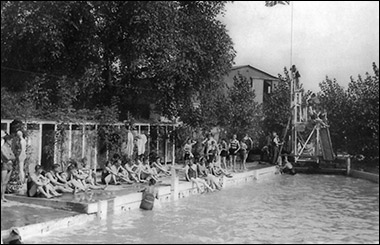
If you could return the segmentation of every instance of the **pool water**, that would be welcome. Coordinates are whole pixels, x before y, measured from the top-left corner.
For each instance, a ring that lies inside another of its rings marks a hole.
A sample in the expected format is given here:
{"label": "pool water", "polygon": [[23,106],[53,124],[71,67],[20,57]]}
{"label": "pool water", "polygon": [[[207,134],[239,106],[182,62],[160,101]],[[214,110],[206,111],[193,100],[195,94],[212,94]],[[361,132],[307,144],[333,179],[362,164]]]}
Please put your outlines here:
{"label": "pool water", "polygon": [[368,181],[343,176],[325,175],[305,175],[299,174],[294,176],[282,175],[263,180],[226,188],[219,192],[193,196],[173,202],[162,204],[151,211],[136,210],[109,216],[107,220],[90,222],[83,226],[75,226],[70,229],[60,230],[44,236],[35,237],[24,241],[30,243],[314,243],[379,243],[379,185]]}

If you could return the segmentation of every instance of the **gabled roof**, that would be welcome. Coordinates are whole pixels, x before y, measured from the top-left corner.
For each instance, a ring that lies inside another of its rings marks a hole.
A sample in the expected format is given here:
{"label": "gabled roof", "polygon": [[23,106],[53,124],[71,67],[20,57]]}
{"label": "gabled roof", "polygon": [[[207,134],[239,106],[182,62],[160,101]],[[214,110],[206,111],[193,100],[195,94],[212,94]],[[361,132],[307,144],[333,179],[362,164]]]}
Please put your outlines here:
{"label": "gabled roof", "polygon": [[249,68],[261,73],[267,76],[268,76],[274,80],[279,80],[279,78],[272,75],[268,73],[254,67],[250,65],[242,65],[240,66],[234,66],[230,69],[233,70],[238,70],[244,68]]}

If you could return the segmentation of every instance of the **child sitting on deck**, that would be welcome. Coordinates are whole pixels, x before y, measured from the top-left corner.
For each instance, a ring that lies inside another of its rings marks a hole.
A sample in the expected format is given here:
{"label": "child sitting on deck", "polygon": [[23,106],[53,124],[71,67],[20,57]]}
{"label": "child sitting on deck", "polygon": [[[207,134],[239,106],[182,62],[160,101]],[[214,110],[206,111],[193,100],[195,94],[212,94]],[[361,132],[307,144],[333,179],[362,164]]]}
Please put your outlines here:
{"label": "child sitting on deck", "polygon": [[75,193],[78,191],[85,191],[85,187],[79,182],[73,179],[70,179],[69,168],[71,168],[70,165],[66,171],[58,172],[56,172],[55,175],[56,176],[59,183],[67,184],[67,186],[68,186],[74,190],[74,194]]}
{"label": "child sitting on deck", "polygon": [[135,165],[133,160],[131,159],[127,159],[123,167],[123,169],[127,171],[129,176],[129,179],[133,179],[135,182],[139,183],[140,181],[138,177],[138,172],[137,174],[138,167]]}
{"label": "child sitting on deck", "polygon": [[77,161],[72,161],[71,165],[74,167],[70,168],[70,174],[72,179],[74,179],[82,184],[86,190],[91,189],[102,189],[102,187],[95,184],[95,180],[94,179],[91,172],[83,168],[82,164],[75,162]]}
{"label": "child sitting on deck", "polygon": [[60,166],[58,164],[54,164],[53,167],[53,169],[51,171],[47,172],[45,176],[50,180],[50,182],[54,187],[56,191],[60,192],[64,192],[69,193],[74,191],[74,189],[70,187],[67,183],[64,183],[60,182],[57,176],[58,172],[59,174],[59,170]]}
{"label": "child sitting on deck", "polygon": [[30,197],[43,197],[50,198],[58,196],[62,196],[60,194],[54,190],[53,186],[49,183],[49,180],[42,175],[43,170],[41,166],[36,164],[35,168],[35,172],[30,174],[28,178],[27,185],[27,196]]}
{"label": "child sitting on deck", "polygon": [[210,186],[211,188],[219,190],[223,187],[222,186],[220,183],[219,178],[211,174],[209,170],[207,169],[206,164],[206,159],[202,158],[201,157],[201,161],[195,165],[197,165],[197,171],[198,175],[200,178],[204,178]]}
{"label": "child sitting on deck", "polygon": [[92,170],[90,165],[88,162],[86,156],[79,161],[78,168],[78,170],[82,173],[87,176],[86,179],[86,183],[88,183],[92,185],[98,186],[99,185],[96,180],[96,172]]}
{"label": "child sitting on deck", "polygon": [[107,161],[107,162],[102,172],[101,180],[104,185],[107,185],[103,188],[106,189],[110,183],[115,183],[113,184],[118,185],[121,184],[117,181],[116,176],[117,178],[117,172],[114,171],[116,170],[115,168],[111,162],[112,161]]}
{"label": "child sitting on deck", "polygon": [[207,183],[204,179],[199,178],[197,172],[197,166],[193,164],[193,158],[191,158],[188,165],[186,165],[184,169],[185,171],[185,176],[186,180],[190,182],[195,183],[198,189],[199,191],[200,189],[200,185],[198,184],[203,184],[208,190],[212,192],[213,190]]}
{"label": "child sitting on deck", "polygon": [[158,183],[158,179],[157,172],[155,169],[153,169],[150,167],[149,158],[145,158],[147,159],[143,159],[143,161],[138,161],[139,163],[138,168],[139,166],[139,179],[145,181],[149,181],[150,178],[154,178]]}
{"label": "child sitting on deck", "polygon": [[167,167],[162,165],[160,159],[161,161],[161,158],[157,156],[155,160],[151,164],[153,168],[154,166],[157,170],[158,174],[162,173],[166,175],[164,176],[170,176],[171,174]]}
{"label": "child sitting on deck", "polygon": [[118,180],[122,180],[129,184],[131,184],[134,182],[130,180],[128,171],[122,166],[122,163],[120,159],[118,159],[114,164],[114,166],[110,168],[116,173],[116,176]]}
{"label": "child sitting on deck", "polygon": [[88,188],[83,180],[84,179],[78,178],[78,174],[77,172],[74,164],[70,164],[67,169],[67,173],[66,171],[65,176],[66,177],[68,182],[69,182],[74,186],[75,192],[80,191],[86,191]]}

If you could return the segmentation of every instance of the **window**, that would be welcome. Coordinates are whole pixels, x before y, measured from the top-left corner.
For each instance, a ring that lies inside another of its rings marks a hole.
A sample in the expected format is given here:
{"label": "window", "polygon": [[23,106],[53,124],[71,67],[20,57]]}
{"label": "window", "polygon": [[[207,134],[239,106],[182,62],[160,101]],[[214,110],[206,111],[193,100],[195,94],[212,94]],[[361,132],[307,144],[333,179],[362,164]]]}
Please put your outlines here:
{"label": "window", "polygon": [[250,77],[250,86],[252,89],[253,91],[254,87],[254,82],[252,77]]}
{"label": "window", "polygon": [[271,93],[273,89],[272,86],[272,81],[266,80],[264,82],[264,93],[270,94]]}

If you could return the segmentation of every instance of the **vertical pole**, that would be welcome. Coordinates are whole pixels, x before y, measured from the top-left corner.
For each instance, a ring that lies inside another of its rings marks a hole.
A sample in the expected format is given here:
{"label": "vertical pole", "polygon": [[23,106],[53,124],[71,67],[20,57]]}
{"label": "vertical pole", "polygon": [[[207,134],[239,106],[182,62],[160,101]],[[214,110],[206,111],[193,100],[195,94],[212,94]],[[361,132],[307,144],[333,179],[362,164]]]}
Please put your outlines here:
{"label": "vertical pole", "polygon": [[150,132],[150,124],[148,124],[148,133],[147,137],[148,143],[147,141],[148,147],[148,149],[147,147],[149,154],[150,152],[150,145],[151,141]]}
{"label": "vertical pole", "polygon": [[69,123],[69,142],[68,153],[68,157],[70,160],[72,153],[72,125],[73,124]]}
{"label": "vertical pole", "polygon": [[157,134],[156,147],[156,151],[158,155],[159,153],[159,137],[160,139],[159,134],[159,129],[160,125],[157,125]]}
{"label": "vertical pole", "polygon": [[293,44],[292,46],[293,42],[293,1],[291,1],[291,36],[290,51],[290,62],[291,66],[293,62],[292,60],[293,46]]}
{"label": "vertical pole", "polygon": [[179,179],[177,175],[176,174],[176,170],[173,166],[171,169],[171,197],[173,201],[177,200],[178,198],[178,193]]}
{"label": "vertical pole", "polygon": [[94,171],[95,173],[97,168],[98,162],[98,135],[97,137],[98,133],[98,124],[95,124],[95,131],[96,137],[94,139],[95,142],[93,142],[94,146],[94,155],[95,153],[94,162]]}
{"label": "vertical pole", "polygon": [[[293,74],[290,70],[291,74],[290,89],[290,104],[292,120],[291,121],[291,129],[292,147],[292,151],[295,156],[296,157],[298,154],[297,145],[297,133],[295,127],[295,116],[296,118],[295,109],[295,105],[293,97],[294,95],[294,89],[295,91],[294,84]],[[293,2],[294,1],[290,2],[291,8],[291,20],[290,41],[290,67],[292,67],[293,62],[292,58],[293,48]],[[294,106],[294,108],[291,107]],[[297,158],[295,158],[295,159],[299,159]]]}
{"label": "vertical pole", "polygon": [[291,73],[290,80],[290,101],[291,119],[291,130],[292,148],[292,152],[296,157],[297,153],[297,144],[295,134],[294,114],[294,109],[293,107],[295,106],[293,100],[293,76]]}
{"label": "vertical pole", "polygon": [[[108,162],[109,158],[109,152],[108,143],[107,141],[106,150],[107,148],[106,153],[106,159]],[[107,127],[110,127],[110,125],[107,125]]]}
{"label": "vertical pole", "polygon": [[7,124],[7,131],[6,129],[7,134],[10,134],[10,122],[5,123]]}
{"label": "vertical pole", "polygon": [[57,125],[55,122],[54,127],[54,164],[57,164],[58,160],[57,157],[58,159],[58,150],[57,139],[58,141],[57,137],[57,133],[58,127],[57,129]]}
{"label": "vertical pole", "polygon": [[347,171],[346,174],[349,175],[350,175],[351,167],[351,160],[349,155],[346,159],[346,161],[347,167],[346,165],[347,169],[346,167]]}
{"label": "vertical pole", "polygon": [[294,102],[293,101],[294,105],[294,133],[295,141],[296,145],[295,146],[297,156],[299,154],[298,149],[298,140],[296,127],[297,121],[297,110],[296,99],[296,95],[295,90],[297,89],[296,86],[295,81],[293,76],[292,82],[293,80],[293,88],[294,98],[293,96]]}
{"label": "vertical pole", "polygon": [[167,163],[167,127],[165,124],[165,135],[164,150],[164,160],[166,166]]}
{"label": "vertical pole", "polygon": [[[173,138],[172,147],[172,164],[174,167],[175,163],[175,139],[176,138],[172,137]],[[172,133],[174,133],[175,127],[173,124],[173,129]]]}
{"label": "vertical pole", "polygon": [[39,149],[38,160],[38,164],[41,165],[42,157],[42,134],[43,136],[42,132],[43,126],[42,128],[42,123],[39,123]]}
{"label": "vertical pole", "polygon": [[84,123],[82,126],[82,158],[86,157],[85,156],[85,147],[86,149],[85,140],[85,134],[86,126]]}
{"label": "vertical pole", "polygon": [[316,132],[317,139],[316,140],[316,150],[315,154],[317,158],[317,163],[319,163],[319,159],[320,147],[320,130],[319,125],[317,125]]}

